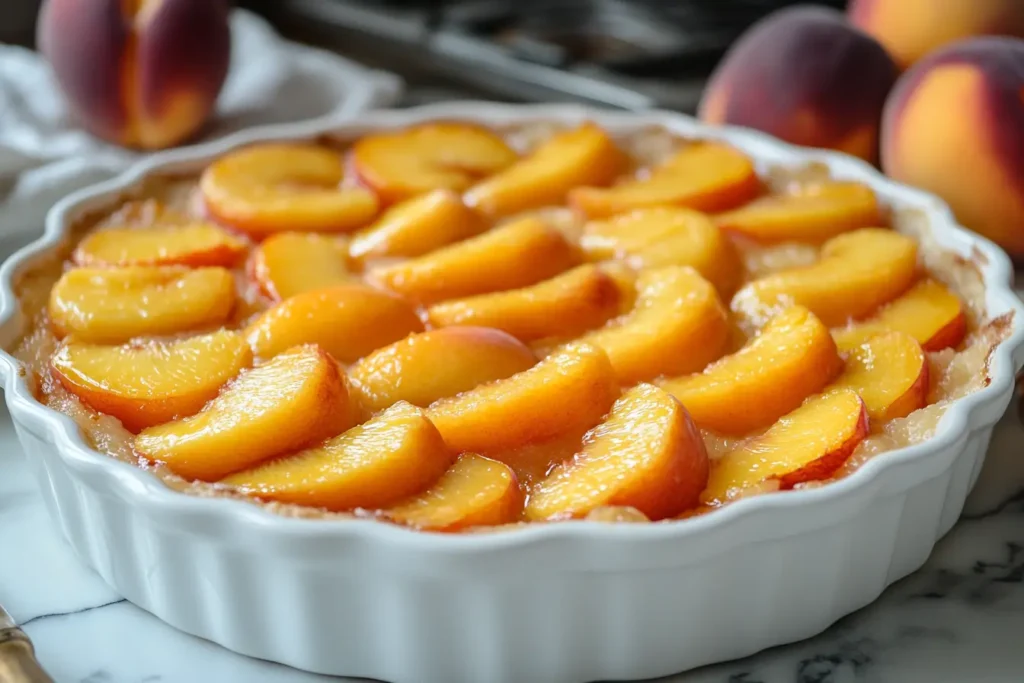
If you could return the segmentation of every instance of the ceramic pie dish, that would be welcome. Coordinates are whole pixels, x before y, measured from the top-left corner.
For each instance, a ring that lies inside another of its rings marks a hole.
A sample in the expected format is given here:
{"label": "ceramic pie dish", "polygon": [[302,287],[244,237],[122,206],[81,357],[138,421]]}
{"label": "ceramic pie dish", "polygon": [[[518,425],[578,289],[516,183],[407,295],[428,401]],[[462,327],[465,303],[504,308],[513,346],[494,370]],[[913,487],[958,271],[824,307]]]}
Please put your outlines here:
{"label": "ceramic pie dish", "polygon": [[886,586],[922,565],[937,540],[954,524],[981,468],[991,431],[1010,400],[1015,372],[1024,362],[1023,307],[1010,288],[1012,268],[1000,249],[959,227],[942,203],[928,195],[893,184],[857,160],[842,155],[788,146],[747,130],[708,128],[676,113],[616,114],[564,106],[515,107],[480,103],[454,103],[407,110],[377,112],[331,126],[283,126],[252,131],[209,145],[162,154],[109,182],[69,196],[52,209],[44,237],[12,257],[0,271],[0,329],[5,349],[23,332],[25,322],[13,290],[18,275],[59,248],[80,216],[105,208],[152,176],[195,172],[229,150],[256,141],[309,139],[325,134],[343,138],[439,119],[457,119],[493,126],[594,121],[615,135],[659,126],[682,137],[725,141],[754,159],[760,171],[820,164],[835,178],[867,184],[897,216],[906,215],[921,243],[956,256],[980,275],[979,297],[988,319],[1003,320],[1004,331],[987,358],[983,387],[949,404],[928,440],[874,457],[848,476],[824,486],[741,499],[707,515],[650,525],[580,522],[533,525],[502,533],[457,535],[422,533],[368,519],[308,519],[278,514],[240,500],[181,494],[144,470],[108,457],[89,447],[72,419],[39,403],[26,379],[24,367],[6,352],[1,356],[8,407],[51,514],[79,556],[125,597],[181,630],[201,636],[238,652],[321,673],[399,681],[544,680],[577,681],[653,678],[812,636],[842,616],[871,602]]}

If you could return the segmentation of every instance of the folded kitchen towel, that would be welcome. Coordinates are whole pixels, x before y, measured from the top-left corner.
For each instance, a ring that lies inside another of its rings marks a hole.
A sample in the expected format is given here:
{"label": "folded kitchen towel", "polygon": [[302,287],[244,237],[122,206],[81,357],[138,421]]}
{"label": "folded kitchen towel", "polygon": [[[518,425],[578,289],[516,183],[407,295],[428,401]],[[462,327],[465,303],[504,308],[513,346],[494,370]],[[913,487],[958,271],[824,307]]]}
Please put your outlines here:
{"label": "folded kitchen towel", "polygon": [[[15,46],[0,45],[0,250],[4,251],[41,233],[46,212],[63,194],[112,176],[144,155],[100,140],[79,128],[68,112],[49,67],[38,53]],[[230,73],[218,101],[216,116],[200,142],[209,141],[242,129],[269,124],[316,119],[339,119],[366,109],[395,104],[403,86],[398,76],[369,69],[335,54],[284,40],[259,16],[237,9],[231,17],[232,49]]]}

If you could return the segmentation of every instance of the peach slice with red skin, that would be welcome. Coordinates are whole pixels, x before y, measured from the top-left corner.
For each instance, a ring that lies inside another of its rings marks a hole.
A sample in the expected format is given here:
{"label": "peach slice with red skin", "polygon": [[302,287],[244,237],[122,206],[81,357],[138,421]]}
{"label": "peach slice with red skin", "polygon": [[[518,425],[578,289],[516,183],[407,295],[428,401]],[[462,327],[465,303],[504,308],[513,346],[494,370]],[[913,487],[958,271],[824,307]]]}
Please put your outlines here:
{"label": "peach slice with red skin", "polygon": [[569,193],[569,203],[591,218],[604,218],[636,209],[660,206],[678,206],[703,211],[724,211],[751,200],[761,192],[761,184],[752,162],[748,157],[731,146],[714,142],[700,142],[687,145],[643,176],[625,181],[608,188],[592,187],[578,187]]}
{"label": "peach slice with red skin", "polygon": [[264,143],[229,152],[209,165],[200,176],[200,190],[208,212],[219,222],[258,238],[283,231],[306,232],[345,232],[366,225],[378,211],[378,198],[366,188],[342,186],[344,164],[341,154],[329,149],[308,144]]}
{"label": "peach slice with red skin", "polygon": [[627,158],[607,133],[594,123],[586,123],[577,128],[557,133],[512,166],[470,188],[464,196],[467,204],[489,218],[494,219],[530,210],[562,203],[573,188],[582,185],[606,185],[626,169]]}
{"label": "peach slice with red skin", "polygon": [[479,526],[492,526],[514,522],[519,518],[523,507],[524,498],[514,472],[505,464],[474,454],[468,453],[462,455],[429,489],[381,512],[384,517],[393,521],[422,530],[448,532]]}
{"label": "peach slice with red skin", "polygon": [[447,448],[440,435],[421,409],[401,401],[374,418],[316,446],[229,476],[222,481],[249,495],[263,499],[340,511],[388,506],[420,492],[442,477],[455,459],[454,453]]}
{"label": "peach slice with red skin", "polygon": [[765,432],[727,453],[714,463],[707,486],[700,497],[704,504],[720,505],[734,498],[744,490],[770,479],[778,480],[780,489],[790,489],[800,483],[828,478],[846,461],[860,442],[867,436],[869,429],[868,413],[856,391],[845,389],[811,398],[798,408],[783,417]]}
{"label": "peach slice with red skin", "polygon": [[245,333],[256,355],[262,358],[269,358],[296,345],[312,343],[318,344],[340,362],[351,363],[378,348],[394,342],[412,333],[423,331],[423,325],[414,307],[397,295],[363,285],[351,284],[297,294],[265,311],[248,326]]}
{"label": "peach slice with red skin", "polygon": [[799,406],[806,397],[821,390],[839,374],[843,365],[829,331],[815,315],[803,307],[793,306],[779,314],[766,325],[759,335],[738,351],[715,362],[699,374],[665,380],[659,384],[680,400],[700,427],[724,434],[743,435],[772,424],[775,420]]}
{"label": "peach slice with red skin", "polygon": [[596,346],[577,343],[562,347],[531,368],[505,379],[482,385],[453,397],[439,400],[429,407],[428,415],[453,450],[487,454],[553,438],[561,434],[584,430],[597,424],[619,395],[619,387],[608,356]]}
{"label": "peach slice with red skin", "polygon": [[86,266],[159,266],[178,265],[194,267],[211,266],[229,267],[236,263],[248,247],[245,241],[210,223],[194,222],[178,225],[170,224],[147,227],[113,227],[97,230],[86,236],[75,249],[72,259],[76,264]]}
{"label": "peach slice with red skin", "polygon": [[871,338],[848,353],[843,372],[831,386],[830,390],[853,389],[860,395],[871,419],[884,421],[904,417],[927,404],[929,385],[929,372],[927,359],[919,344],[911,337],[901,332],[888,332]]}
{"label": "peach slice with red skin", "polygon": [[334,360],[324,351],[315,346],[300,346],[281,354],[265,364],[243,373],[195,415],[143,430],[134,441],[136,453],[152,461],[163,462],[173,472],[186,479],[216,481],[232,473],[342,432],[354,424],[357,413],[350,399],[347,381]]}
{"label": "peach slice with red skin", "polygon": [[252,354],[244,338],[233,332],[223,331],[167,342],[156,342],[119,346],[96,345],[72,341],[63,344],[51,360],[52,370],[63,386],[96,410],[117,417],[128,431],[137,432],[145,428],[197,413],[206,403],[217,395],[222,386],[251,364]]}
{"label": "peach slice with red skin", "polygon": [[574,264],[575,255],[571,246],[560,232],[536,218],[530,217],[518,220],[477,236],[437,250],[420,257],[371,271],[370,278],[391,290],[425,304],[451,299],[528,286],[556,275]]}
{"label": "peach slice with red skin", "polygon": [[582,449],[571,460],[561,464],[533,488],[525,510],[526,519],[533,521],[571,517],[584,517],[602,506],[631,506],[653,521],[674,516],[698,504],[698,498],[708,481],[709,463],[703,440],[683,406],[672,396],[653,385],[641,384],[626,392],[614,405],[606,420],[586,435]]}
{"label": "peach slice with red skin", "polygon": [[248,266],[249,275],[267,296],[276,300],[284,300],[301,293],[325,288],[357,280],[348,267],[348,244],[344,237],[306,233],[284,232],[272,236],[263,241],[254,251]]}
{"label": "peach slice with red skin", "polygon": [[765,319],[781,308],[794,303],[810,308],[826,325],[837,326],[868,316],[880,306],[904,293],[913,283],[917,275],[917,245],[912,239],[892,230],[877,228],[864,228],[835,237],[824,244],[818,261],[808,266],[779,271],[747,284],[733,298],[732,309],[747,319],[757,321]]}
{"label": "peach slice with red skin", "polygon": [[444,328],[412,335],[372,352],[350,367],[349,376],[365,407],[373,411],[382,410],[401,400],[424,408],[439,399],[453,396],[486,383],[507,378],[532,367],[538,361],[530,349],[512,336],[497,329],[464,326]]}
{"label": "peach slice with red skin", "polygon": [[218,267],[203,268],[130,266],[123,268],[77,268],[65,272],[51,290],[48,309],[51,325],[59,338],[72,333],[78,340],[99,343],[120,343],[135,337],[168,335],[218,325],[228,319],[236,300],[235,280],[228,270]]}
{"label": "peach slice with red skin", "polygon": [[381,132],[364,136],[353,145],[351,156],[353,168],[363,184],[373,189],[385,204],[392,204],[438,188],[461,192],[481,179],[501,171],[514,163],[519,157],[498,134],[478,125],[456,122],[434,122],[391,132]]}

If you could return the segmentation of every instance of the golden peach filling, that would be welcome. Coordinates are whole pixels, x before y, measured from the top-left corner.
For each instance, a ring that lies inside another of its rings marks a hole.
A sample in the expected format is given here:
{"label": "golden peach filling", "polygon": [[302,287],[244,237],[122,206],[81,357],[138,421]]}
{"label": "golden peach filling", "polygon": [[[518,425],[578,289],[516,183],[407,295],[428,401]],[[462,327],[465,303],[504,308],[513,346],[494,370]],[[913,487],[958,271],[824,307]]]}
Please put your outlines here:
{"label": "golden peach filling", "polygon": [[289,516],[364,516],[425,531],[453,532],[572,520],[643,523],[694,516],[748,496],[825,484],[888,450],[927,439],[949,401],[984,386],[989,352],[1005,332],[1005,321],[985,321],[979,277],[970,264],[937,250],[898,213],[891,218],[868,187],[805,169],[759,177],[747,155],[723,143],[686,141],[655,129],[617,138],[595,124],[490,129],[450,121],[367,135],[357,141],[256,145],[225,154],[195,178],[163,178],[147,183],[136,197],[82,220],[66,253],[23,274],[17,288],[31,325],[12,351],[25,363],[40,401],[75,418],[90,444],[116,458],[147,468],[170,486],[193,495],[237,497]]}

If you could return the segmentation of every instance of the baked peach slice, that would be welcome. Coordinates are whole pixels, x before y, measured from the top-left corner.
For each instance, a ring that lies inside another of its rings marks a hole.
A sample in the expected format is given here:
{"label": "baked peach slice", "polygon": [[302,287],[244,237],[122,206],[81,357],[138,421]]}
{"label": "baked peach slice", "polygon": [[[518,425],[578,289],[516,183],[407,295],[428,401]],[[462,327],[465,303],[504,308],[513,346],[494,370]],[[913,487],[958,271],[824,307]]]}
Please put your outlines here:
{"label": "baked peach slice", "polygon": [[636,302],[633,310],[601,329],[588,333],[581,340],[606,350],[621,384],[628,385],[666,375],[674,375],[699,371],[725,352],[730,332],[728,317],[713,286],[691,268],[683,265],[642,271],[638,276]]}
{"label": "baked peach slice", "polygon": [[259,499],[323,508],[333,511],[386,507],[422,491],[442,477],[455,458],[422,410],[405,402],[396,404],[380,415],[316,446],[226,477],[222,482]]}
{"label": "baked peach slice", "polygon": [[560,336],[568,338],[601,325],[617,314],[619,309],[619,289],[614,280],[595,265],[586,264],[529,287],[437,303],[428,309],[428,319],[433,326],[474,325],[500,329],[525,342]]}
{"label": "baked peach slice", "polygon": [[243,373],[195,415],[140,431],[134,442],[135,451],[149,460],[164,463],[171,471],[188,480],[216,481],[232,473],[340,433],[354,424],[356,412],[350,399],[348,385],[336,362],[324,351],[315,346],[300,346],[283,353],[267,363]]}
{"label": "baked peach slice", "polygon": [[593,425],[587,427],[579,427],[572,431],[562,433],[554,437],[539,441],[535,441],[508,448],[500,449],[488,454],[489,457],[507,464],[514,471],[521,486],[528,492],[539,482],[546,478],[556,466],[570,459],[581,450],[584,437]]}
{"label": "baked peach slice", "polygon": [[614,405],[606,420],[586,435],[581,451],[570,460],[557,466],[550,475],[534,487],[525,509],[525,517],[531,521],[584,517],[601,506],[631,506],[653,521],[674,516],[698,504],[699,496],[708,481],[709,463],[703,440],[683,406],[668,393],[650,384],[640,384],[626,392]]}
{"label": "baked peach slice", "polygon": [[597,507],[590,511],[583,519],[586,521],[606,523],[643,523],[651,521],[646,515],[635,508],[630,506],[613,506],[603,506]]}
{"label": "baked peach slice", "polygon": [[580,246],[590,260],[627,259],[638,268],[655,268],[675,265],[692,267],[712,283],[723,296],[730,296],[737,288],[742,272],[742,265],[733,245],[716,227],[708,216],[700,212],[678,207],[654,207],[632,211],[603,220],[587,222],[580,240]]}
{"label": "baked peach slice", "polygon": [[434,251],[420,257],[370,271],[370,278],[391,290],[425,304],[450,299],[528,286],[549,278],[574,265],[575,255],[572,247],[561,233],[536,217],[526,217],[466,240]]}
{"label": "baked peach slice", "polygon": [[247,248],[246,241],[213,224],[204,222],[193,222],[182,224],[167,224],[144,227],[113,227],[97,230],[87,235],[75,249],[72,259],[76,264],[86,266],[157,266],[178,265],[194,267],[209,266],[222,266],[229,267],[236,263]]}
{"label": "baked peach slice", "polygon": [[388,209],[372,224],[354,235],[350,244],[349,253],[353,259],[360,260],[370,257],[416,257],[481,233],[485,226],[479,216],[465,206],[459,195],[449,190],[437,190],[407,200]]}
{"label": "baked peach slice", "polygon": [[890,331],[899,331],[909,335],[917,341],[925,351],[937,351],[958,345],[966,334],[967,322],[963,305],[959,298],[944,285],[936,280],[927,278],[920,281],[900,297],[885,305],[870,318],[833,333],[839,348],[845,350],[855,348],[875,335]]}
{"label": "baked peach slice", "polygon": [[217,395],[222,386],[251,364],[252,354],[244,338],[235,332],[223,331],[172,341],[156,341],[120,346],[97,345],[74,341],[64,343],[51,360],[52,371],[64,387],[94,409],[118,418],[127,430],[136,432],[148,427],[195,414]]}
{"label": "baked peach slice", "polygon": [[607,185],[626,169],[626,157],[605,130],[592,123],[585,123],[577,128],[557,133],[512,166],[470,188],[464,197],[467,204],[489,218],[494,219],[538,208],[561,204],[573,188],[582,185]]}
{"label": "baked peach slice", "polygon": [[518,519],[523,508],[524,498],[514,472],[505,464],[479,455],[468,453],[462,455],[430,488],[394,506],[381,511],[383,516],[393,521],[422,530],[448,532],[479,526],[492,526],[514,522]]}
{"label": "baked peach slice", "polygon": [[731,309],[754,323],[766,319],[781,308],[794,303],[807,307],[829,326],[838,326],[868,316],[883,304],[897,297],[911,287],[917,275],[917,245],[912,239],[892,230],[877,228],[864,228],[837,236],[824,244],[818,261],[810,265],[779,271],[747,284],[733,298]]}
{"label": "baked peach slice", "polygon": [[51,290],[48,307],[51,324],[58,338],[72,333],[79,341],[114,344],[139,336],[161,336],[218,325],[228,319],[236,300],[235,281],[230,271],[219,267],[191,269],[177,266],[132,266],[123,268],[77,268],[65,272]]}
{"label": "baked peach slice", "polygon": [[643,176],[627,180],[608,188],[594,187],[579,187],[569,193],[568,202],[590,218],[604,218],[636,209],[658,206],[676,206],[711,212],[729,209],[751,200],[761,192],[761,184],[752,161],[745,155],[731,146],[714,142],[700,142],[687,145]]}
{"label": "baked peach slice", "polygon": [[481,179],[503,170],[515,162],[519,155],[497,134],[478,125],[454,122],[440,122],[418,125],[402,130],[365,135],[352,146],[352,165],[361,182],[375,191],[385,203],[392,204],[435,189],[444,189],[461,192]]}
{"label": "baked peach slice", "polygon": [[270,358],[292,347],[302,344],[316,343],[341,363],[351,363],[378,348],[394,342],[412,333],[423,331],[423,325],[414,307],[398,295],[359,284],[350,284],[298,294],[266,310],[246,328],[245,333],[256,355],[261,358]]}
{"label": "baked peach slice", "polygon": [[701,495],[701,502],[710,505],[720,505],[734,498],[744,490],[772,479],[777,480],[781,489],[790,489],[800,483],[828,478],[844,463],[869,432],[869,416],[858,393],[850,388],[838,391],[813,397],[775,423],[765,432],[722,456],[713,464],[707,487]]}
{"label": "baked peach slice", "polygon": [[276,300],[284,300],[301,293],[356,281],[356,277],[348,268],[348,242],[344,237],[307,233],[283,232],[268,237],[254,251],[248,265],[249,275],[267,296]]}
{"label": "baked peach slice", "polygon": [[585,430],[598,423],[619,395],[619,387],[608,356],[599,348],[587,344],[575,343],[559,348],[533,367],[505,379],[482,385],[453,397],[439,400],[429,407],[428,414],[452,450],[487,454],[552,438],[561,434]]}
{"label": "baked peach slice", "polygon": [[741,234],[762,243],[793,241],[819,243],[851,230],[879,225],[883,222],[876,196],[871,189],[859,183],[834,181],[799,186],[788,192],[762,197],[737,209],[717,215],[714,219],[720,228]]}
{"label": "baked peach slice", "polygon": [[738,351],[715,362],[698,374],[665,380],[659,384],[681,401],[701,428],[729,435],[744,435],[772,424],[775,420],[799,406],[807,396],[820,391],[839,375],[843,364],[828,329],[813,313],[801,306],[793,306],[774,317],[754,339]]}
{"label": "baked peach slice", "polygon": [[860,395],[872,420],[886,420],[901,418],[926,405],[929,386],[929,372],[927,359],[919,344],[911,337],[901,332],[889,332],[871,338],[848,353],[843,371],[830,390],[853,389]]}
{"label": "baked peach slice", "polygon": [[211,163],[202,173],[199,186],[207,211],[219,222],[258,238],[282,231],[311,232],[341,232],[353,230],[368,223],[378,211],[378,200],[374,193],[362,187],[343,187],[344,165],[342,156],[336,151],[308,144],[265,143],[230,152]]}

